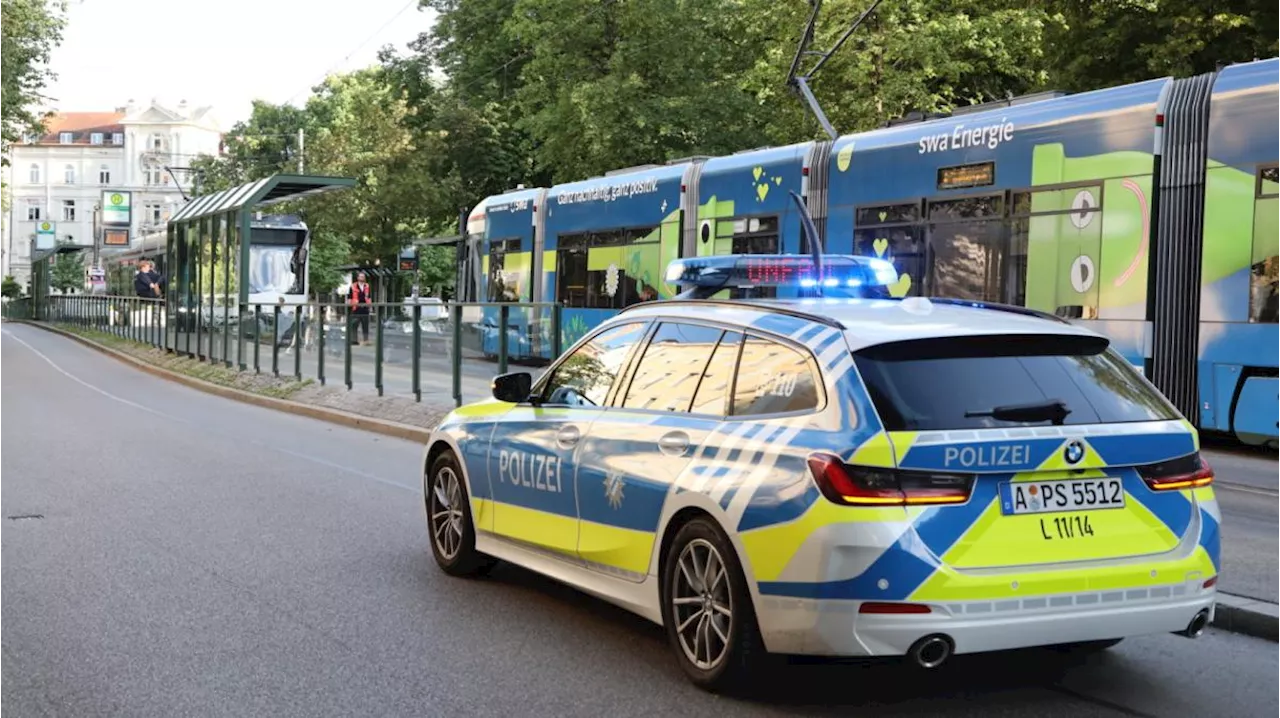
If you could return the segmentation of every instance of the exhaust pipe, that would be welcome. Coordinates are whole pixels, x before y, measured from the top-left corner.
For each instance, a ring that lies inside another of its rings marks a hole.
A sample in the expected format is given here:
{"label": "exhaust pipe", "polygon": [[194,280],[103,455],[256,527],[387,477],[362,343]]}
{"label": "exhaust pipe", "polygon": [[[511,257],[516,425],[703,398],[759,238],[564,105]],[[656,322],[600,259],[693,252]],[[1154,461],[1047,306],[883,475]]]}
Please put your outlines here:
{"label": "exhaust pipe", "polygon": [[953,646],[950,638],[941,634],[934,634],[922,638],[917,641],[908,649],[907,656],[910,661],[917,666],[926,669],[935,669],[947,661],[953,652]]}
{"label": "exhaust pipe", "polygon": [[1203,633],[1209,622],[1209,613],[1208,609],[1202,609],[1193,618],[1186,628],[1176,634],[1193,639],[1200,637]]}

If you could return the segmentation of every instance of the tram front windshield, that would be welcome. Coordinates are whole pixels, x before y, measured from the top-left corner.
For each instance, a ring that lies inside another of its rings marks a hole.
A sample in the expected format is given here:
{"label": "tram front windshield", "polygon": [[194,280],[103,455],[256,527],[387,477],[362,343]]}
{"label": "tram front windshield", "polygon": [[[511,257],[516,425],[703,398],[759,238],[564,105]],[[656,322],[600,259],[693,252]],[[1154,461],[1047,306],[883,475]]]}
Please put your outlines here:
{"label": "tram front windshield", "polygon": [[250,249],[250,262],[248,275],[250,293],[302,294],[300,278],[294,270],[295,255],[302,237],[302,233],[290,231],[254,229]]}

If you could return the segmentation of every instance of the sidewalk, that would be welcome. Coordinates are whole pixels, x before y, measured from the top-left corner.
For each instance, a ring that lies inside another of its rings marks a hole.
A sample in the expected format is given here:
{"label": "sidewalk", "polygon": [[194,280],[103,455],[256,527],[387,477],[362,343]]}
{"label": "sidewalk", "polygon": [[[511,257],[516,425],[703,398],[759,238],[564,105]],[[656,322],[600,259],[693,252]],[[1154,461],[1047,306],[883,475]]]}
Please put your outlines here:
{"label": "sidewalk", "polygon": [[1213,627],[1277,642],[1280,629],[1280,607],[1277,603],[1276,543],[1276,510],[1277,462],[1274,453],[1243,448],[1220,441],[1203,440],[1202,452],[1216,472],[1215,491],[1222,513],[1221,572]]}

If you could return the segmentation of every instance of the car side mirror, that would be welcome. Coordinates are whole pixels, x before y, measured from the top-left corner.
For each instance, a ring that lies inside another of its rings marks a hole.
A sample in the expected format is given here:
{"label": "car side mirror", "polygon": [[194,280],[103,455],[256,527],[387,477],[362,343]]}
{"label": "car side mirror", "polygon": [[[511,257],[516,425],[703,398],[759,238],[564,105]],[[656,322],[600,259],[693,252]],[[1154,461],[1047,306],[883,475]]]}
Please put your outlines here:
{"label": "car side mirror", "polygon": [[532,384],[532,375],[527,372],[515,372],[496,376],[491,384],[493,397],[500,401],[514,403],[521,403],[529,400]]}

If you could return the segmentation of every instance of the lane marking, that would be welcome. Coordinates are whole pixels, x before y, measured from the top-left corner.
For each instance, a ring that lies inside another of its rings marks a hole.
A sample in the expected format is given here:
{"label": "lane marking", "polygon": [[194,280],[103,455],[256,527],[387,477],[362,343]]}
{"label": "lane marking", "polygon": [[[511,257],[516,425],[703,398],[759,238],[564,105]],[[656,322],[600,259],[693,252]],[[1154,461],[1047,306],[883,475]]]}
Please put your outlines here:
{"label": "lane marking", "polygon": [[1210,486],[1218,487],[1224,490],[1235,492],[1252,494],[1274,498],[1280,497],[1280,491],[1231,482],[1215,480]]}
{"label": "lane marking", "polygon": [[6,329],[1,331],[5,337],[19,343],[47,363],[58,372],[73,381],[107,398],[151,414],[192,426],[206,434],[216,435],[238,443],[246,442],[252,445],[342,471],[400,489],[417,492],[417,486],[408,486],[358,469],[261,442],[253,439],[233,435],[220,431],[203,428],[193,420],[167,413],[126,399],[87,382],[64,369],[46,355],[27,342],[13,334],[10,330]]}

